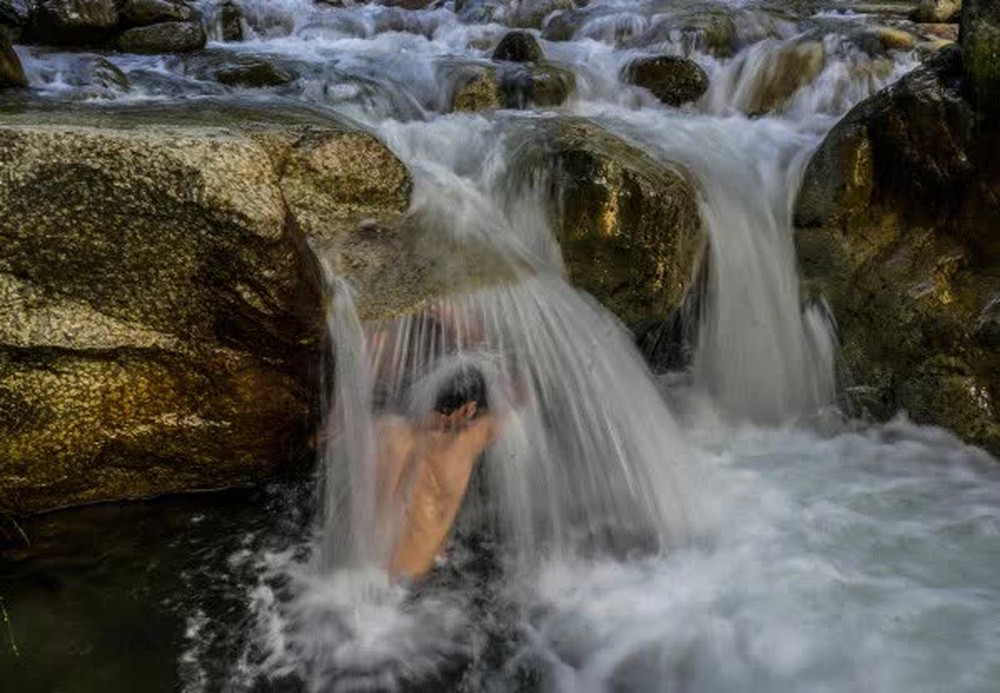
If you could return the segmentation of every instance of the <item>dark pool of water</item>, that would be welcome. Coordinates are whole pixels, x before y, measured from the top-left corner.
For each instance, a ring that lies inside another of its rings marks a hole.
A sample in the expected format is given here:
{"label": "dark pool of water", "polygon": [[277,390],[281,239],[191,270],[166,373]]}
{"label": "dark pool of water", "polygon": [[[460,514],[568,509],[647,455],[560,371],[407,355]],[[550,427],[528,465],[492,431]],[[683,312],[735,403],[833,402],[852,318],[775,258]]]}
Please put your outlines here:
{"label": "dark pool of water", "polygon": [[308,534],[312,483],[297,481],[250,489],[120,504],[105,504],[53,513],[20,522],[31,546],[0,553],[0,592],[10,625],[0,629],[0,680],[4,691],[71,691],[75,692],[174,691],[184,688],[179,658],[187,645],[185,632],[191,613],[203,612],[213,631],[205,634],[203,662],[211,663],[207,674],[222,681],[233,657],[244,648],[246,609],[245,590],[257,577],[228,561],[238,551],[280,550],[301,541]]}

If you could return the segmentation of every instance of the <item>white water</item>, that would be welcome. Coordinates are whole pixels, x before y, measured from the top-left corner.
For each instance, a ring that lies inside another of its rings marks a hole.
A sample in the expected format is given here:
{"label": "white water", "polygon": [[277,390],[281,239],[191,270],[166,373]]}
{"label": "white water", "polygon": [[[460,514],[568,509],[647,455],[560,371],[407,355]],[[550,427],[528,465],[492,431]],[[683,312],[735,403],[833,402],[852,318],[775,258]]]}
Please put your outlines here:
{"label": "white water", "polygon": [[[372,386],[377,378],[361,355],[364,337],[342,294],[330,329],[339,349],[331,431],[343,445],[330,451],[325,523],[316,540],[315,563],[300,563],[289,554],[255,557],[262,579],[251,598],[257,621],[253,643],[231,674],[232,689],[290,676],[310,690],[386,689],[421,681],[472,658],[466,690],[526,688],[568,691],[990,691],[1000,674],[1000,480],[985,455],[944,434],[899,422],[869,429],[839,422],[826,411],[835,396],[833,328],[821,305],[802,306],[791,236],[791,206],[806,158],[838,116],[916,64],[913,53],[867,56],[850,40],[876,19],[841,13],[833,0],[813,18],[764,10],[755,2],[716,3],[708,16],[703,2],[592,2],[569,42],[541,42],[549,62],[575,71],[578,89],[565,106],[547,114],[445,115],[459,67],[485,62],[513,6],[486,9],[494,21],[463,22],[450,5],[418,12],[371,6],[334,9],[304,0],[242,0],[250,39],[240,44],[211,44],[223,56],[265,55],[300,75],[292,84],[256,92],[259,98],[304,100],[348,115],[371,127],[410,167],[415,179],[412,213],[460,242],[488,245],[512,267],[519,283],[455,295],[444,302],[478,324],[483,335],[467,353],[489,375],[491,394],[508,415],[505,440],[487,458],[491,522],[513,567],[502,581],[455,585],[414,600],[370,567],[384,541],[372,532]],[[540,182],[512,179],[511,154],[540,118],[585,116],[695,180],[701,216],[710,240],[708,291],[691,371],[654,386],[620,323],[564,283]],[[131,89],[78,87],[91,59],[19,49],[33,85],[62,98],[140,101],[226,95],[196,59],[107,56],[128,74]],[[639,54],[687,54],[706,68],[713,86],[697,104],[673,110],[619,79],[621,68]],[[630,560],[582,556],[574,550],[609,523],[654,533],[663,552]],[[822,43],[823,65],[762,118],[747,118],[783,73],[775,68],[784,55],[809,41]],[[729,17],[735,25],[735,54],[714,48],[705,16]],[[475,574],[480,558],[459,542],[448,559],[458,574]],[[501,661],[483,665],[497,636],[508,645]],[[465,286],[472,269],[457,263],[455,286]],[[191,691],[207,687],[194,676]]]}

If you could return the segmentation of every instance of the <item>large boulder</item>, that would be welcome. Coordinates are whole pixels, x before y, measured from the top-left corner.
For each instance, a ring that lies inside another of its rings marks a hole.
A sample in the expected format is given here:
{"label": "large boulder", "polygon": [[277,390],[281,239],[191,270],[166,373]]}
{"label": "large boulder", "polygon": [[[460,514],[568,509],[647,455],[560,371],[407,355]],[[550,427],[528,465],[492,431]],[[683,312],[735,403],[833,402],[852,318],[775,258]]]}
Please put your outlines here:
{"label": "large boulder", "polygon": [[700,66],[690,59],[673,56],[657,56],[638,58],[629,63],[624,70],[623,77],[625,81],[647,89],[663,103],[673,106],[679,106],[696,100],[702,96],[708,88],[709,84],[708,76]]}
{"label": "large boulder", "polygon": [[1000,4],[993,0],[966,0],[962,13],[960,36],[967,81],[966,86],[972,100],[979,109],[995,113],[1000,112]]}
{"label": "large boulder", "polygon": [[705,243],[693,185],[683,174],[657,161],[617,137],[584,120],[562,119],[540,125],[536,140],[519,149],[522,158],[513,165],[522,167],[524,180],[532,180],[531,173],[548,172],[552,220],[570,281],[588,292],[628,324],[635,326],[665,320],[680,304],[691,286]]}
{"label": "large boulder", "polygon": [[110,37],[120,21],[119,3],[114,0],[40,0],[31,16],[28,29],[30,38],[37,42],[55,45],[71,44],[90,44],[101,43]]}
{"label": "large boulder", "polygon": [[191,106],[183,111],[148,110],[0,115],[0,331],[0,512],[28,513],[73,504],[226,486],[257,479],[287,466],[304,449],[317,415],[316,367],[324,310],[316,262],[306,248],[306,232],[321,242],[345,244],[361,223],[393,223],[408,206],[409,182],[404,166],[370,135],[306,113],[292,116]]}
{"label": "large boulder", "polygon": [[858,105],[830,132],[809,163],[795,208],[797,246],[804,276],[813,290],[822,291],[830,301],[839,328],[846,379],[851,383],[849,401],[860,413],[883,419],[903,409],[919,422],[946,426],[971,441],[1000,453],[1000,349],[989,337],[1000,295],[1000,195],[1000,168],[995,127],[980,127],[973,107],[963,97],[961,52],[954,47],[941,50],[930,61],[892,86]]}
{"label": "large boulder", "polygon": [[125,30],[118,38],[118,46],[123,52],[150,54],[171,53],[185,53],[203,49],[208,38],[200,21],[166,21],[146,26],[135,27]]}

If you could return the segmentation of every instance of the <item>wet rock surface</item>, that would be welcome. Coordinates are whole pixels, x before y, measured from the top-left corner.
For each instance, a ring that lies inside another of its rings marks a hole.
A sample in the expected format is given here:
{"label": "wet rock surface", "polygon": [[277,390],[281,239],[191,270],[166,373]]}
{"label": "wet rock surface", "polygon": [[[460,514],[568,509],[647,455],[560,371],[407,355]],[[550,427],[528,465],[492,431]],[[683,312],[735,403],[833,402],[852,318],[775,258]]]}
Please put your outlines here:
{"label": "wet rock surface", "polygon": [[552,171],[549,191],[555,212],[553,223],[571,283],[584,289],[628,324],[662,320],[678,307],[691,285],[705,242],[698,215],[694,187],[681,173],[659,163],[618,138],[585,121],[566,119],[545,129],[546,137],[533,146],[533,152],[517,164],[528,169]]}
{"label": "wet rock surface", "polygon": [[494,51],[493,60],[523,63],[541,63],[544,59],[544,54],[536,39],[529,33],[520,31],[506,33]]}
{"label": "wet rock surface", "polygon": [[167,21],[146,26],[136,27],[124,31],[117,39],[117,45],[125,52],[150,54],[163,53],[183,53],[195,51],[204,47],[208,38],[200,22],[192,21]]}
{"label": "wet rock surface", "polygon": [[679,106],[696,100],[704,94],[709,85],[708,77],[703,69],[691,60],[674,56],[660,56],[648,58],[640,58],[633,61],[626,67],[623,76],[627,82],[646,88],[663,103],[673,106]]}
{"label": "wet rock surface", "polygon": [[113,0],[39,0],[30,17],[28,32],[30,38],[36,42],[52,44],[90,44],[99,43],[108,39],[120,21],[119,5]]}
{"label": "wet rock surface", "polygon": [[194,18],[194,13],[190,6],[174,0],[127,0],[122,9],[122,16],[128,21],[140,25],[148,25],[166,21],[188,21]]}
{"label": "wet rock surface", "polygon": [[964,97],[962,53],[955,47],[944,49],[917,71],[856,107],[831,131],[810,162],[796,205],[797,245],[804,274],[830,297],[842,340],[845,375],[854,386],[856,407],[878,418],[886,418],[902,408],[919,422],[942,425],[996,453],[1000,448],[1000,418],[996,404],[1000,395],[1000,352],[989,338],[991,309],[1000,294],[1000,246],[995,231],[1000,218],[998,147],[994,120],[984,118]]}
{"label": "wet rock surface", "polygon": [[242,12],[236,4],[231,2],[223,3],[220,12],[220,21],[221,37],[223,41],[231,42],[242,41],[243,37]]}
{"label": "wet rock surface", "polygon": [[0,89],[15,87],[26,87],[28,84],[20,59],[10,44],[2,34],[0,34]]}
{"label": "wet rock surface", "polygon": [[214,78],[219,82],[228,86],[238,87],[257,88],[283,85],[293,81],[296,77],[291,71],[278,66],[269,61],[262,59],[245,59],[235,64],[224,66],[214,72]]}
{"label": "wet rock surface", "polygon": [[466,70],[452,96],[452,111],[475,112],[500,108],[513,109],[543,108],[556,107],[564,103],[575,90],[576,78],[572,71],[550,65],[518,65],[512,68],[478,67]]}
{"label": "wet rock surface", "polygon": [[366,218],[396,219],[408,202],[408,177],[396,161],[395,190],[379,192],[377,182],[351,174],[380,156],[384,172],[395,160],[374,138],[333,123],[250,111],[193,111],[173,113],[161,110],[0,117],[0,149],[5,186],[0,191],[0,300],[4,316],[0,328],[0,509],[25,513],[79,503],[225,486],[258,479],[287,465],[303,452],[315,414],[315,364],[323,310],[315,264],[303,247],[306,232],[327,238],[342,237]]}

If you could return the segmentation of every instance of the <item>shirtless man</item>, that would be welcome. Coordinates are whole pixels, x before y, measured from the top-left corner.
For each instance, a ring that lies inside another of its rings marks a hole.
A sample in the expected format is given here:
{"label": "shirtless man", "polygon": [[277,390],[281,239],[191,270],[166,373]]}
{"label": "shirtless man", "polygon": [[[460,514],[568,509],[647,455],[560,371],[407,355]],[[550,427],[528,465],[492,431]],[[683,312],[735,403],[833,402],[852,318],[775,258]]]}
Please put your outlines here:
{"label": "shirtless man", "polygon": [[478,458],[499,435],[498,418],[487,408],[485,379],[477,367],[463,366],[456,369],[438,396],[429,415],[422,421],[416,422],[400,417],[385,417],[376,424],[377,456],[377,516],[391,537],[387,568],[392,577],[407,580],[417,579],[428,572],[444,546],[461,506]]}

